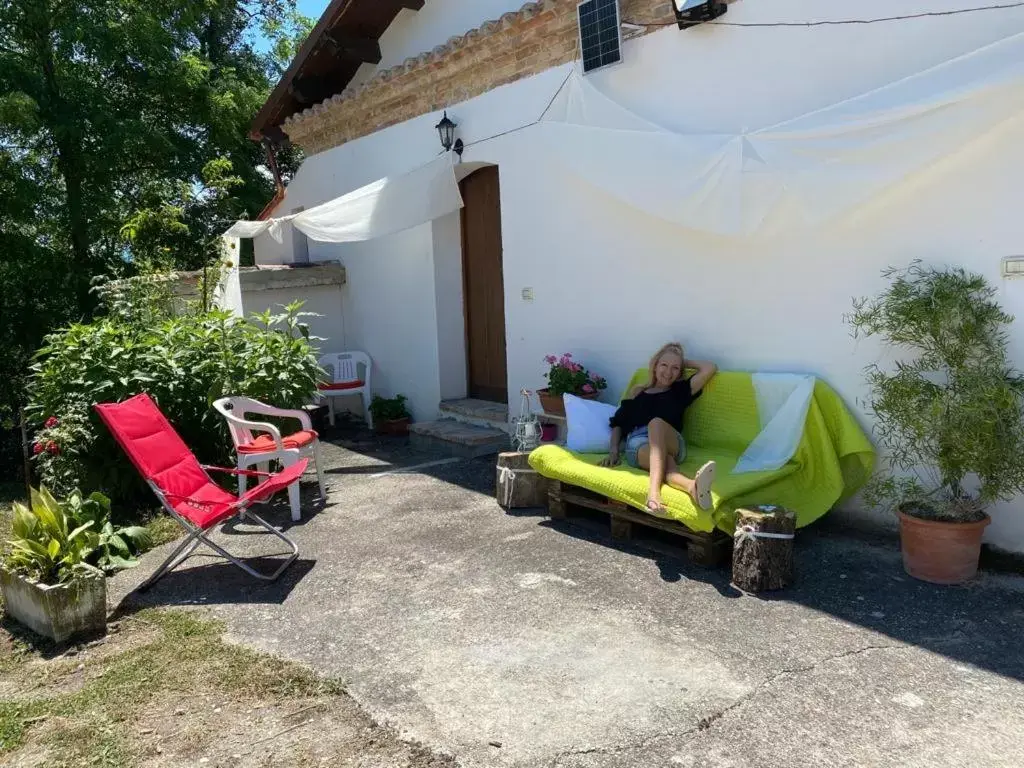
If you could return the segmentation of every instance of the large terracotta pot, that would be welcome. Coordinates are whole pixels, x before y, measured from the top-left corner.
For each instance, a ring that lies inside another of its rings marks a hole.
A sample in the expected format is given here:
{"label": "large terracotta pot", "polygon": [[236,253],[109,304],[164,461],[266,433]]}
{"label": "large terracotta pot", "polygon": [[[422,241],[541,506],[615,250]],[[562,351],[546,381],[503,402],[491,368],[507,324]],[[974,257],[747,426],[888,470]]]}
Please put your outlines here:
{"label": "large terracotta pot", "polygon": [[980,521],[963,523],[928,520],[906,514],[903,509],[899,510],[901,544],[905,571],[914,578],[933,583],[951,585],[965,582],[977,575],[982,535],[992,519],[987,515]]}
{"label": "large terracotta pot", "polygon": [[[537,390],[538,398],[545,413],[565,417],[564,403],[562,395],[552,395],[547,388]],[[582,399],[592,400],[597,399],[600,393],[596,392],[591,394],[575,394]]]}

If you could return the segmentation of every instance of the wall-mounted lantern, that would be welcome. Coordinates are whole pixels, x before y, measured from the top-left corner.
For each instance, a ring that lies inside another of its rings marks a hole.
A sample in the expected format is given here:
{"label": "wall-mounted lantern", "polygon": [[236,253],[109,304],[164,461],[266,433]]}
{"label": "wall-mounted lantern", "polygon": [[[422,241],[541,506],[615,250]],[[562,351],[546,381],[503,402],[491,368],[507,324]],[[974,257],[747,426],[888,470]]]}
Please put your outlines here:
{"label": "wall-mounted lantern", "polygon": [[455,138],[455,131],[457,124],[450,119],[445,110],[442,120],[435,126],[438,132],[441,143],[445,151],[453,151],[461,157],[464,150],[463,140]]}

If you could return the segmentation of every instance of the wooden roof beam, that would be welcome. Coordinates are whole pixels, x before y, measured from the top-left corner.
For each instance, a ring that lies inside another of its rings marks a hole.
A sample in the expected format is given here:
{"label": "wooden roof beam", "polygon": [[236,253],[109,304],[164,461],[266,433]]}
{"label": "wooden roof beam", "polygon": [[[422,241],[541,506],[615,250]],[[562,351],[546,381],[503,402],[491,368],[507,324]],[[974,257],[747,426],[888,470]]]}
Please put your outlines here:
{"label": "wooden roof beam", "polygon": [[324,38],[328,44],[332,46],[343,56],[365,63],[378,64],[382,57],[379,41],[371,38],[358,38],[327,32]]}

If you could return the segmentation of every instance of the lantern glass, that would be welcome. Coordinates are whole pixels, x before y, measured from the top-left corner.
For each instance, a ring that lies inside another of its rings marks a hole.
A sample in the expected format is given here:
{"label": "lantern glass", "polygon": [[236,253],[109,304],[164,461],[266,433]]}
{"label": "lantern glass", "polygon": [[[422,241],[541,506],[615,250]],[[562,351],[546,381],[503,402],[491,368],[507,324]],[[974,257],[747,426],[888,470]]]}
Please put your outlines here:
{"label": "lantern glass", "polygon": [[441,143],[445,151],[449,150],[453,147],[456,124],[452,120],[447,117],[446,111],[443,117],[436,127],[438,131]]}

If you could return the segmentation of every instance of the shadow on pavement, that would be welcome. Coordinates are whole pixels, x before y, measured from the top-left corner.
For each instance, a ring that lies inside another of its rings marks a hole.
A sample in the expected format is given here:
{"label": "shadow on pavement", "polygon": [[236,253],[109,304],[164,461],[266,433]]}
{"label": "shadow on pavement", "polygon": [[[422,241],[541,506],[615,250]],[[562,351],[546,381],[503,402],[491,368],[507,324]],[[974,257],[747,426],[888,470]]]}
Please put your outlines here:
{"label": "shadow on pavement", "polygon": [[[965,664],[976,666],[1024,682],[1024,647],[1018,639],[1024,636],[1024,585],[992,583],[993,575],[983,573],[976,581],[957,587],[937,586],[914,580],[903,572],[898,542],[879,538],[869,541],[842,534],[834,525],[805,527],[795,543],[796,579],[787,590],[750,596],[761,601],[798,604],[847,623],[868,629],[897,641],[923,648]],[[568,521],[546,519],[538,524],[575,538],[653,561],[665,582],[689,580],[706,583],[728,598],[739,598],[744,594],[731,585],[731,562],[710,570],[688,561],[684,548],[670,544],[657,532],[626,543],[609,538],[607,525],[576,517]]]}
{"label": "shadow on pavement", "polygon": [[[277,580],[269,583],[257,580],[234,565],[214,554],[200,550],[176,569],[165,575],[144,593],[133,589],[115,609],[112,618],[146,607],[233,604],[279,604],[284,602],[293,590],[314,568],[316,561],[300,558],[293,562]],[[279,555],[271,555],[247,558],[245,563],[258,570],[270,573],[280,565]]]}

